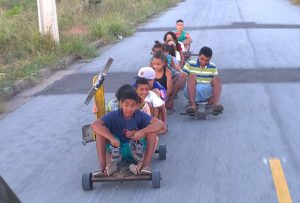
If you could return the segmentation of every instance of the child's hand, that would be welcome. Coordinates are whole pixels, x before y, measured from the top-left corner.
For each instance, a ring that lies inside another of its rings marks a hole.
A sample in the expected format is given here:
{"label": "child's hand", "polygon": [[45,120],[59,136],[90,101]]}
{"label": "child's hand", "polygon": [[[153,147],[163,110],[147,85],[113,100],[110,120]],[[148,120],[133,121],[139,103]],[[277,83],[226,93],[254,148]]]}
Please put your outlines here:
{"label": "child's hand", "polygon": [[95,115],[96,114],[100,111],[99,110],[96,105],[94,105],[92,111]]}
{"label": "child's hand", "polygon": [[175,42],[171,40],[170,40],[166,43],[171,46],[175,45]]}
{"label": "child's hand", "polygon": [[119,148],[120,147],[120,143],[116,138],[112,137],[110,141],[111,145],[114,147]]}
{"label": "child's hand", "polygon": [[128,130],[124,132],[126,133],[125,134],[127,138],[132,138],[136,132],[135,130],[130,131]]}
{"label": "child's hand", "polygon": [[136,140],[134,141],[140,140],[140,139],[145,137],[145,135],[140,129],[138,132],[137,130],[132,138],[132,139]]}

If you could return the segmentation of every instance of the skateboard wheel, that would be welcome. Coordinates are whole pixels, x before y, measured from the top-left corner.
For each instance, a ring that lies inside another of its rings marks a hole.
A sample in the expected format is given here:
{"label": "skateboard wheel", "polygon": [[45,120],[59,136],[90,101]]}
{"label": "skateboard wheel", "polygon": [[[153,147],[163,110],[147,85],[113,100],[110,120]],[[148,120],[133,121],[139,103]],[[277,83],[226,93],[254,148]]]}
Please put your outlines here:
{"label": "skateboard wheel", "polygon": [[198,120],[200,119],[201,120],[207,119],[207,115],[204,113],[197,112],[195,115],[195,119]]}
{"label": "skateboard wheel", "polygon": [[160,188],[161,176],[160,171],[152,171],[152,187],[155,188]]}
{"label": "skateboard wheel", "polygon": [[166,145],[159,145],[159,160],[165,160],[166,159],[166,155],[167,151]]}
{"label": "skateboard wheel", "polygon": [[82,144],[85,145],[86,145],[86,141],[84,140],[82,140]]}
{"label": "skateboard wheel", "polygon": [[92,175],[91,173],[83,173],[82,178],[82,186],[83,190],[87,191],[92,190],[93,186],[93,183],[91,179]]}

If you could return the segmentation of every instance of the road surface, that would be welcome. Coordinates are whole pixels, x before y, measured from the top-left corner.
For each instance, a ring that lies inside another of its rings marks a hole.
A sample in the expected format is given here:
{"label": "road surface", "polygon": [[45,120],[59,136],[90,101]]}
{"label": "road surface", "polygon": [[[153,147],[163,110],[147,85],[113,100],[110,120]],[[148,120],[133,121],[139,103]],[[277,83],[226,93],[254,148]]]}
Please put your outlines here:
{"label": "road surface", "polygon": [[[0,173],[23,202],[205,202],[277,202],[277,195],[269,162],[271,158],[279,159],[284,173],[291,199],[295,202],[300,202],[300,140],[299,131],[300,93],[300,8],[285,0],[235,0],[221,1],[187,0],[152,19],[139,28],[135,34],[105,49],[100,56],[85,64],[75,64],[72,73],[31,97],[21,106],[0,120],[1,137],[0,148]],[[81,189],[81,173],[98,169],[97,157],[94,143],[81,146],[81,126],[93,121],[94,117],[91,112],[92,104],[88,106],[83,104],[93,74],[99,70],[110,56],[115,59],[106,82],[106,99],[111,99],[117,87],[124,83],[131,83],[139,68],[148,65],[152,46],[157,39],[162,40],[164,33],[173,29],[178,18],[184,19],[186,28],[193,38],[191,49],[196,54],[203,45],[210,46],[214,52],[212,60],[218,67],[224,83],[221,101],[225,108],[224,115],[203,121],[198,121],[179,115],[186,103],[182,95],[176,101],[177,111],[168,117],[169,131],[167,135],[161,138],[161,142],[167,144],[168,152],[166,161],[153,160],[153,168],[160,170],[163,178],[160,189],[152,189],[150,182],[101,183],[94,185],[94,190],[86,192]]]}

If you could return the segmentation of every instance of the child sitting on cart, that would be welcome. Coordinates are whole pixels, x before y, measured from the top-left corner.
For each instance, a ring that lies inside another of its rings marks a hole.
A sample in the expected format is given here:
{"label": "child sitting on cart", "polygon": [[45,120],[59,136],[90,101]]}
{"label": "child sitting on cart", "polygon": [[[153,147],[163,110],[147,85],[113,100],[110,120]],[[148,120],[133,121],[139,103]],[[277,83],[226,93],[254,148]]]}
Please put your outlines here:
{"label": "child sitting on cart", "polygon": [[184,23],[182,19],[180,19],[176,21],[176,30],[175,32],[178,42],[180,42],[185,46],[181,48],[184,48],[183,51],[184,52],[186,52],[190,50],[190,45],[192,41],[191,36],[185,31],[184,30]]}
{"label": "child sitting on cart", "polygon": [[197,111],[197,102],[208,102],[208,104],[212,105],[215,112],[222,112],[224,108],[219,102],[221,94],[222,86],[220,78],[218,76],[218,71],[216,65],[210,62],[212,55],[212,49],[208,47],[202,47],[197,60],[192,60],[186,63],[182,70],[182,72],[179,80],[174,87],[174,90],[170,96],[168,101],[165,105],[171,109],[174,105],[174,98],[177,93],[184,87],[184,95],[189,101],[188,105],[186,109],[187,113],[193,113]]}
{"label": "child sitting on cart", "polygon": [[139,110],[139,99],[135,90],[128,89],[122,93],[119,103],[120,109],[110,112],[92,124],[92,128],[96,135],[96,146],[101,170],[94,173],[95,176],[111,176],[117,169],[117,164],[123,159],[132,159],[138,163],[136,164],[130,164],[129,169],[134,175],[145,174],[151,174],[150,162],[156,146],[157,144],[157,132],[164,128],[165,128],[164,123],[159,120],[150,116],[147,114]]}

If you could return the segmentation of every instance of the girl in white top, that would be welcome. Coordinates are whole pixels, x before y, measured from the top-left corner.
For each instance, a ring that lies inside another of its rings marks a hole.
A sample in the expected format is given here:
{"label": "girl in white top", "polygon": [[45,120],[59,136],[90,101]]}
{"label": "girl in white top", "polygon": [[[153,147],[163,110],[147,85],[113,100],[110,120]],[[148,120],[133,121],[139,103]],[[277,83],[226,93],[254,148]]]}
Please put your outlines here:
{"label": "girl in white top", "polygon": [[[137,79],[134,86],[136,87],[136,91],[140,99],[140,106],[141,110],[145,112],[154,117],[158,118],[164,122],[166,125],[166,110],[164,116],[159,116],[160,114],[161,108],[165,109],[164,102],[157,94],[152,91],[149,90],[149,83],[147,79],[143,78],[137,78]],[[167,131],[165,130],[164,129],[162,133],[164,133]]]}

